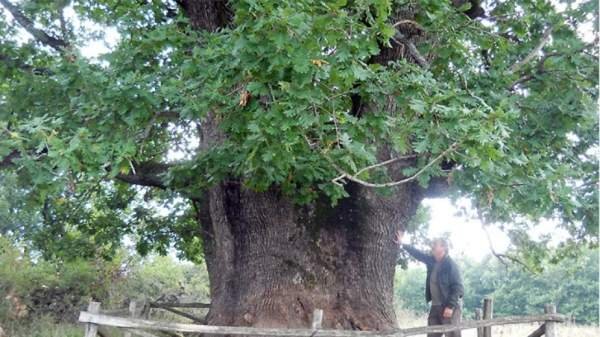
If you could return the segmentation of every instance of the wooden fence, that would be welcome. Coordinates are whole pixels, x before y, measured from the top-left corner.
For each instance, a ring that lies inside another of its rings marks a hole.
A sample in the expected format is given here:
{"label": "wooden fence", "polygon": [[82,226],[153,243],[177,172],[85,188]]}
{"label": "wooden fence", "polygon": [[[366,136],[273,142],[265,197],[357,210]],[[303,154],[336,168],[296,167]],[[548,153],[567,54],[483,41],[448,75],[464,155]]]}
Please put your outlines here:
{"label": "wooden fence", "polygon": [[[139,311],[141,315],[146,316],[150,308],[156,308],[163,309],[182,316],[198,323],[203,323],[203,319],[173,308],[205,308],[210,305],[198,303],[147,303],[138,311],[137,304],[133,301],[129,308],[129,317],[112,316],[108,314],[115,311],[105,312],[100,311],[100,302],[91,302],[87,311],[80,312],[79,321],[86,324],[85,337],[98,337],[98,328],[104,326],[121,328],[126,330],[126,337],[136,336],[149,337],[157,337],[148,331],[158,331],[168,333],[175,333],[180,332],[228,335],[272,336],[289,337],[399,337],[412,336],[433,333],[445,333],[460,330],[477,329],[477,337],[492,337],[491,327],[496,326],[529,323],[542,323],[542,325],[526,337],[539,337],[544,335],[548,337],[557,337],[556,324],[567,321],[566,316],[557,314],[554,305],[546,305],[544,313],[539,315],[519,316],[493,318],[493,303],[491,299],[484,299],[483,309],[476,310],[476,319],[463,321],[456,325],[444,325],[399,329],[388,331],[335,330],[322,328],[323,311],[317,308],[313,313],[311,328],[301,329],[240,327],[236,326],[218,326],[157,321],[140,318]],[[111,337],[105,332],[99,335],[105,337]]]}

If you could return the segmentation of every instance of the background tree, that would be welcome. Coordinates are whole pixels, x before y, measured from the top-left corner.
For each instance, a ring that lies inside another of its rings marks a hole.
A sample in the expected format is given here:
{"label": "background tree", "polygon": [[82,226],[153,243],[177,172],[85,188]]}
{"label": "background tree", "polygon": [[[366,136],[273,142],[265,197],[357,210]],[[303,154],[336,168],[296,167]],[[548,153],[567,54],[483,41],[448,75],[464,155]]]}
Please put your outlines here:
{"label": "background tree", "polygon": [[[597,52],[593,44],[597,34],[597,2],[551,4],[547,1],[425,1],[387,0],[347,1],[211,0],[151,1],[0,1],[7,15],[0,19],[0,166],[14,171],[42,213],[51,216],[42,226],[73,226],[91,236],[94,244],[116,243],[123,234],[138,233],[140,250],[163,249],[173,242],[189,258],[205,258],[210,277],[212,306],[207,321],[212,324],[305,327],[315,306],[325,310],[324,326],[352,329],[388,329],[396,325],[391,294],[397,252],[391,233],[408,225],[423,197],[452,194],[471,198],[484,221],[501,224],[521,251],[521,260],[536,262],[574,252],[583,245],[597,245]],[[570,235],[556,255],[528,237],[526,229],[542,217],[555,217]],[[82,46],[113,29],[114,48],[93,58],[82,53]],[[101,221],[109,213],[119,217],[119,222]],[[79,203],[81,207],[61,207],[67,202]]]}

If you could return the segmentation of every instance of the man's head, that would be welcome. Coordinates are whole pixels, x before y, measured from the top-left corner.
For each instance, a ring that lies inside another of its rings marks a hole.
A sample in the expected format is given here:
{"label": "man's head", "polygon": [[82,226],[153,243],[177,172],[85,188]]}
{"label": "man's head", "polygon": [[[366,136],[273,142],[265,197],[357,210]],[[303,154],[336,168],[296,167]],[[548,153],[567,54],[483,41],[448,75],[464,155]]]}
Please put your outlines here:
{"label": "man's head", "polygon": [[431,252],[436,261],[440,261],[444,259],[444,258],[448,253],[448,242],[443,238],[437,238],[432,241],[431,248]]}

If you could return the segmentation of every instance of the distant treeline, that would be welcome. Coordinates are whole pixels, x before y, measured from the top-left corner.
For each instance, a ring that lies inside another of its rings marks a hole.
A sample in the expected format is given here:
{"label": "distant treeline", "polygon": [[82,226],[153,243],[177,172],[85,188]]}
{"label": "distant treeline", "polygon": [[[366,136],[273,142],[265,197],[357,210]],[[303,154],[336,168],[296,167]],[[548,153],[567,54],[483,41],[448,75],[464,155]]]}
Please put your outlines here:
{"label": "distant treeline", "polygon": [[[482,299],[487,296],[494,298],[494,314],[499,315],[518,315],[539,313],[545,303],[555,303],[560,313],[570,315],[579,323],[598,325],[599,299],[599,262],[597,250],[590,250],[575,260],[566,259],[555,265],[548,265],[542,273],[532,273],[515,264],[503,265],[496,257],[488,257],[479,262],[457,258],[463,274],[465,289],[464,307],[465,317],[472,317],[475,308],[480,307]],[[418,312],[427,312],[427,306],[424,300],[425,269],[413,266],[406,270],[396,272],[395,289],[396,303],[403,308]]]}

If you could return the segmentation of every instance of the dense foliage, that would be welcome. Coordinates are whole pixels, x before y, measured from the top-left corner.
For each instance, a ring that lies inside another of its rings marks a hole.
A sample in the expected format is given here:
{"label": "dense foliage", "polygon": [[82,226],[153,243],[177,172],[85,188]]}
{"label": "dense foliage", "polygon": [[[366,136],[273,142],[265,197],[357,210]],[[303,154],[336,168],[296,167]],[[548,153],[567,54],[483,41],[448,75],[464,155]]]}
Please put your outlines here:
{"label": "dense foliage", "polygon": [[[414,159],[401,171],[406,179],[416,179],[425,187],[434,177],[446,179],[455,195],[473,198],[484,220],[502,225],[517,246],[523,247],[524,259],[537,263],[546,258],[545,242],[532,242],[526,230],[541,218],[556,218],[570,234],[555,259],[584,244],[597,245],[598,226],[597,113],[597,51],[592,41],[597,37],[598,11],[596,0],[577,3],[531,0],[482,2],[487,15],[473,18],[462,13],[480,2],[424,0],[312,1],[248,0],[230,1],[234,24],[224,29],[199,32],[193,29],[177,3],[170,1],[1,1],[5,15],[0,16],[0,165],[17,173],[19,192],[30,196],[16,209],[34,209],[49,238],[77,232],[70,242],[87,239],[97,244],[115,246],[124,234],[137,234],[140,250],[163,249],[173,243],[190,257],[198,257],[199,241],[189,200],[202,198],[202,189],[232,177],[250,189],[263,190],[275,186],[302,204],[324,195],[335,202],[346,195],[342,181],[352,180],[377,185],[391,182],[383,164],[367,171],[362,168],[378,163],[377,147],[388,146],[398,155]],[[221,140],[212,148],[196,148],[197,128],[208,115],[220,123],[219,133],[204,136]],[[376,63],[377,53],[401,41],[406,45],[406,59],[389,63]],[[50,256],[70,247],[63,241],[42,240],[41,248]],[[112,45],[104,54],[83,52],[88,43],[105,39]],[[354,102],[358,97],[366,106],[356,111]],[[417,13],[414,20],[401,20],[408,14]]]}
{"label": "dense foliage", "polygon": [[[463,274],[465,286],[464,308],[466,317],[473,317],[475,308],[481,308],[483,298],[490,297],[494,299],[494,313],[498,315],[512,315],[539,314],[547,302],[556,304],[559,312],[571,316],[576,322],[588,324],[598,324],[599,305],[597,300],[599,296],[598,281],[599,267],[598,250],[589,250],[576,260],[563,261],[559,264],[548,266],[544,272],[534,274],[516,265],[506,266],[493,257],[488,257],[479,262],[463,259],[459,260]],[[395,294],[400,307],[424,313],[428,310],[424,299],[425,283],[425,270],[421,268],[413,268],[396,274],[396,286]]]}
{"label": "dense foliage", "polygon": [[73,259],[67,262],[56,259],[41,260],[33,257],[20,246],[16,246],[4,237],[0,237],[0,326],[5,327],[24,325],[32,320],[47,319],[57,322],[76,322],[80,310],[84,309],[91,300],[100,300],[104,308],[126,308],[130,300],[161,300],[171,301],[175,298],[190,302],[209,302],[208,277],[205,266],[180,262],[169,256],[150,256],[146,258],[120,250],[110,262],[99,256],[93,259]]}

